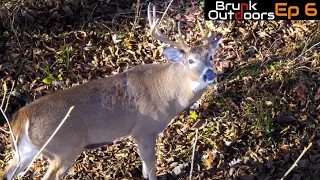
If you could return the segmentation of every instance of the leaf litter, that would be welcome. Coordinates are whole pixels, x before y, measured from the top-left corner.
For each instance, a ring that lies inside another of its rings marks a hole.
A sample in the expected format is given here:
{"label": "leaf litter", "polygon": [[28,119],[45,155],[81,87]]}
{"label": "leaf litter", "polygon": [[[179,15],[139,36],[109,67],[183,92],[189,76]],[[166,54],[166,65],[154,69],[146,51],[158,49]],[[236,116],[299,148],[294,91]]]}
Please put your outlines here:
{"label": "leaf litter", "polygon": [[[206,33],[215,31],[223,34],[225,38],[215,59],[216,68],[219,72],[219,84],[210,86],[196,108],[188,109],[177,117],[159,137],[157,143],[157,174],[164,179],[188,179],[196,127],[200,131],[195,151],[193,174],[193,179],[280,179],[310,142],[314,144],[299,162],[297,167],[288,175],[287,179],[317,179],[319,175],[319,135],[320,83],[319,74],[320,64],[318,43],[320,39],[319,21],[209,21],[204,23],[202,14],[203,8],[202,3],[191,1],[174,1],[160,27],[164,34],[172,36],[176,25],[175,20],[182,21],[183,35],[190,45],[201,43],[201,36],[196,22],[197,18],[206,25]],[[135,24],[137,2],[132,0],[104,1],[87,0],[80,3],[67,1],[61,6],[57,6],[47,1],[30,1],[23,3],[5,0],[0,3],[0,85],[6,84],[9,89],[13,86],[6,112],[9,116],[26,104],[53,91],[78,85],[90,80],[116,74],[139,64],[166,62],[161,51],[165,45],[147,36],[148,29],[145,11],[148,3],[140,2],[141,13]],[[94,151],[84,151],[78,158],[68,174],[70,179],[141,179],[141,162],[135,142],[129,137],[112,145],[102,147]],[[3,170],[10,158],[9,135],[0,130],[0,169]],[[40,179],[45,171],[48,163],[39,159],[35,163],[25,179]],[[157,9],[163,12],[166,7],[165,3],[156,0]],[[7,129],[4,119],[0,117],[1,128]]]}

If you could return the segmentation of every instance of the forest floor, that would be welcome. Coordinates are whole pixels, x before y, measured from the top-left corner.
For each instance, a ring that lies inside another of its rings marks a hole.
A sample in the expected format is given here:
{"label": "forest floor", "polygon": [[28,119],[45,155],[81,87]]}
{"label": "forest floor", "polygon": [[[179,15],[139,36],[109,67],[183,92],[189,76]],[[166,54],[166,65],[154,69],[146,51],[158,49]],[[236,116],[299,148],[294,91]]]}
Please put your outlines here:
{"label": "forest floor", "polygon": [[[194,166],[191,179],[234,179],[247,180],[260,179],[267,180],[280,179],[308,145],[312,143],[311,147],[302,157],[287,179],[299,180],[320,178],[319,122],[320,118],[320,56],[319,51],[320,29],[320,21],[203,21],[203,3],[195,0],[173,1],[160,26],[163,34],[173,37],[176,32],[176,22],[181,21],[182,33],[187,43],[192,46],[202,43],[201,33],[195,19],[200,21],[208,32],[216,32],[223,34],[225,38],[215,58],[215,68],[220,72],[219,83],[210,86],[203,97],[199,108],[187,110],[178,116],[174,120],[157,140],[157,172],[160,177],[170,179],[188,179],[192,160],[194,157]],[[118,73],[139,64],[166,62],[161,50],[166,45],[148,36],[149,27],[146,21],[146,9],[149,1],[124,0],[76,1],[67,0],[63,6],[56,7],[51,1],[39,1],[33,0],[21,1],[1,0],[0,5],[0,86],[0,99],[4,99],[3,109],[9,117],[21,107],[44,95],[60,89],[64,89],[94,79]],[[141,163],[135,142],[129,138],[110,146],[106,146],[94,151],[84,151],[67,174],[72,179],[141,179]],[[9,134],[0,129],[0,172],[4,169],[11,157]],[[48,163],[39,158],[24,179],[40,179],[47,168]],[[152,1],[157,7],[157,13],[161,16],[167,7],[170,1]],[[0,120],[1,129],[9,130],[5,120],[1,115]],[[193,149],[197,128],[199,133],[193,157]]]}

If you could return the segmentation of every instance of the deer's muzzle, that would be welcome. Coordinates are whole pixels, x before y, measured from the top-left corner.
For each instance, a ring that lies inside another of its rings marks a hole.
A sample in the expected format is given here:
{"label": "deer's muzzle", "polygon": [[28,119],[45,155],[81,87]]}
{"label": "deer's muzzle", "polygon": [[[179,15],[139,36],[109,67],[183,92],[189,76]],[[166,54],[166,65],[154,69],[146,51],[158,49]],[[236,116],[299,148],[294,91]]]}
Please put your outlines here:
{"label": "deer's muzzle", "polygon": [[203,76],[203,80],[208,83],[212,83],[215,79],[216,78],[216,74],[212,69],[208,69]]}

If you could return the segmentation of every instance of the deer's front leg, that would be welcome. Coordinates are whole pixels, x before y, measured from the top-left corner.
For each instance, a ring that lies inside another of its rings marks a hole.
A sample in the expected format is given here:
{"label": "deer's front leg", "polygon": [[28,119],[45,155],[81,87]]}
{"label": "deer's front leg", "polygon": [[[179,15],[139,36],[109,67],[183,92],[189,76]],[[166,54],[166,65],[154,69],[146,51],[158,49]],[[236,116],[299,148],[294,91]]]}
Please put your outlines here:
{"label": "deer's front leg", "polygon": [[156,159],[155,152],[156,136],[149,136],[147,137],[141,137],[137,139],[138,144],[139,154],[142,159],[143,173],[144,178],[149,178],[149,180],[157,180],[156,173],[156,165],[155,167]]}

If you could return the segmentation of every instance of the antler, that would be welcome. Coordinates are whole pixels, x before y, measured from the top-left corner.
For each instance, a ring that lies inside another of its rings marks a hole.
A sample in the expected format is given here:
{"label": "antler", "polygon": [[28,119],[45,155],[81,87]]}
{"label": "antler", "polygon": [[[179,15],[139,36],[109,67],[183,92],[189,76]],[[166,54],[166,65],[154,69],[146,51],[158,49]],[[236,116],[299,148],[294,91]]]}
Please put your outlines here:
{"label": "antler", "polygon": [[185,51],[183,52],[188,52],[190,51],[190,47],[186,44],[184,42],[181,35],[180,24],[180,22],[178,22],[178,26],[179,40],[178,42],[169,40],[167,37],[163,36],[157,27],[157,24],[159,19],[156,20],[156,13],[155,6],[153,6],[153,9],[152,14],[151,16],[151,11],[150,9],[151,3],[149,3],[148,8],[148,19],[150,27],[150,31],[153,37],[156,39],[174,46],[181,50]]}
{"label": "antler", "polygon": [[199,21],[200,20],[197,20],[198,26],[199,26],[202,37],[203,37],[204,45],[210,45],[211,42],[213,42],[217,35],[217,33],[215,32],[210,35],[210,37],[207,37],[205,34],[201,24]]}

